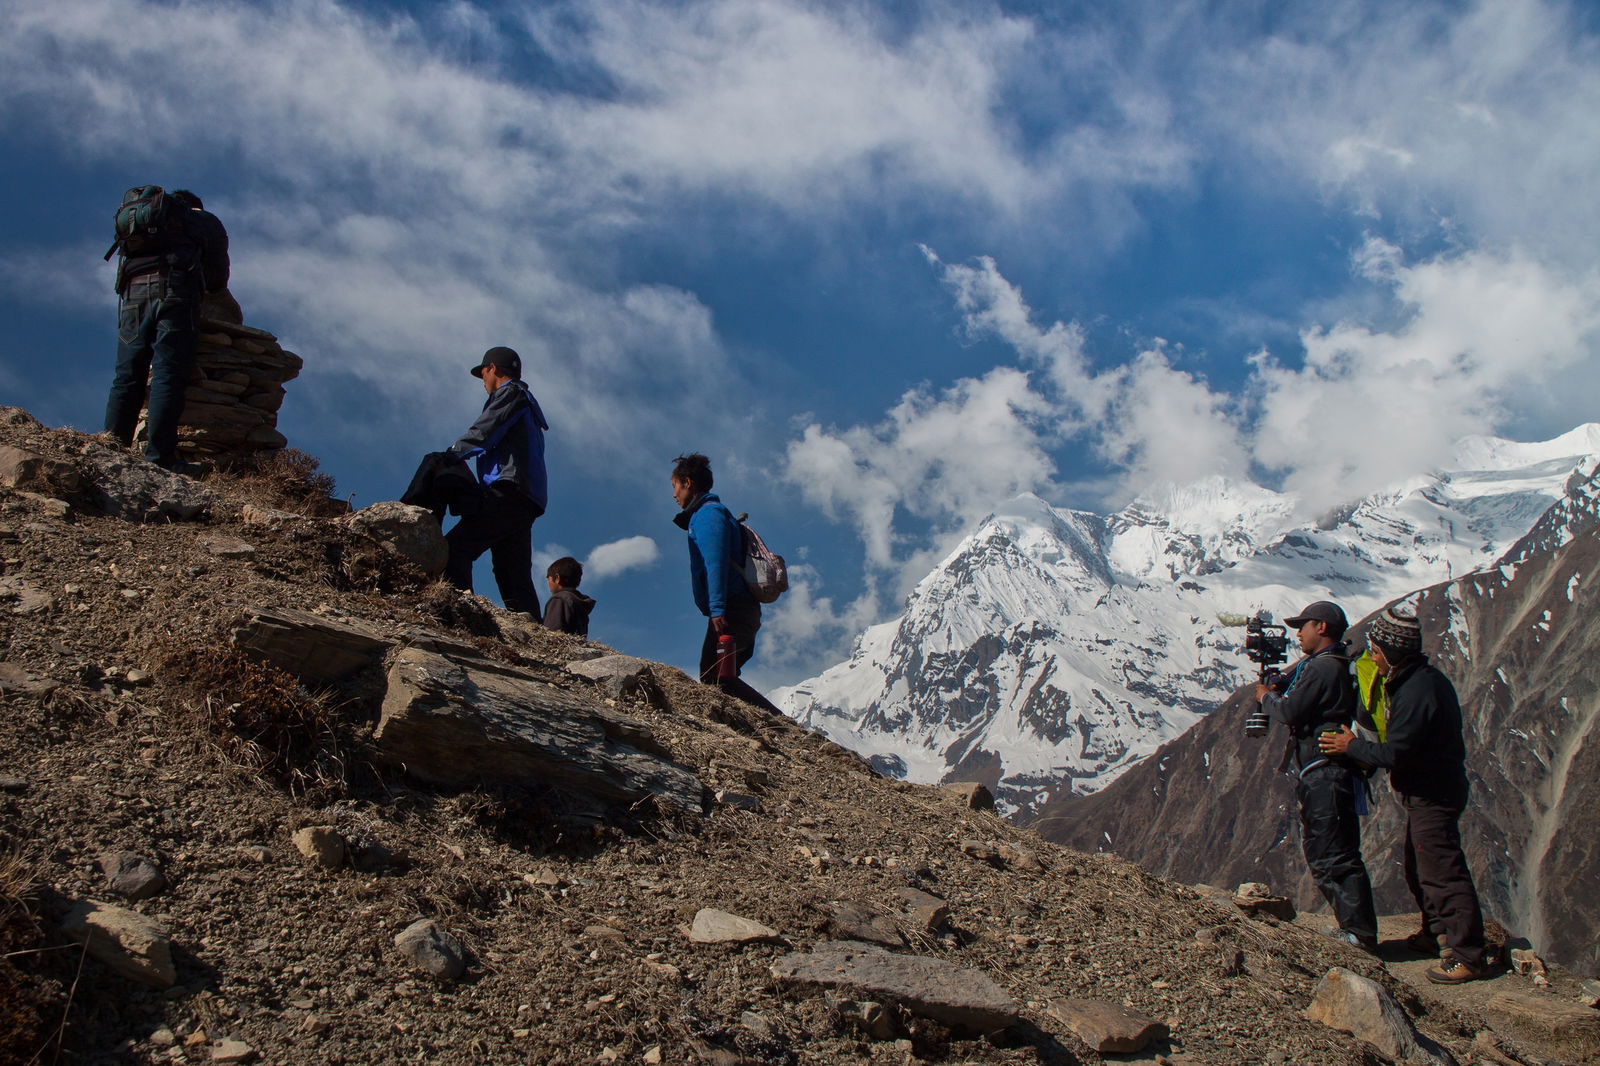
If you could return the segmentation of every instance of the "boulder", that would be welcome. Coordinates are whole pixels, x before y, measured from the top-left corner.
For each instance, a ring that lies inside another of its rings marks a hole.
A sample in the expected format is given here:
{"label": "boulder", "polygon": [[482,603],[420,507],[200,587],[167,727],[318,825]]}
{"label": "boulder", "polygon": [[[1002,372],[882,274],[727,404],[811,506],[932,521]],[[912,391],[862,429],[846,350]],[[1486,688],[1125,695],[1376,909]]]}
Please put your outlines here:
{"label": "boulder", "polygon": [[598,683],[611,698],[620,698],[637,692],[648,682],[651,664],[646,660],[619,654],[612,654],[582,661],[568,663],[566,669],[571,673]]}
{"label": "boulder", "polygon": [[1142,1051],[1152,1042],[1170,1036],[1167,1024],[1137,1013],[1121,1003],[1096,999],[1060,999],[1050,1002],[1048,1009],[1050,1014],[1065,1025],[1083,1042],[1099,1054],[1128,1054]]}
{"label": "boulder", "polygon": [[163,872],[155,861],[145,856],[127,851],[103,854],[98,862],[107,877],[110,889],[125,898],[136,901],[150,898],[163,892],[168,884]]}
{"label": "boulder", "polygon": [[430,920],[423,919],[413,923],[395,937],[395,948],[417,968],[443,981],[453,981],[459,978],[465,969],[465,952],[459,940]]}
{"label": "boulder", "polygon": [[1309,1019],[1350,1034],[1372,1045],[1391,1061],[1435,1066],[1453,1066],[1454,1060],[1448,1052],[1416,1031],[1409,1018],[1387,989],[1372,980],[1336,966],[1327,972],[1316,987],[1312,1002],[1305,1013]]}
{"label": "boulder", "polygon": [[976,782],[954,782],[941,785],[944,792],[957,798],[968,808],[974,810],[995,810],[995,802],[992,792],[983,784]]}
{"label": "boulder", "polygon": [[781,939],[776,931],[758,922],[723,911],[711,908],[702,908],[696,913],[688,938],[697,943],[743,943]]}
{"label": "boulder", "polygon": [[46,497],[69,498],[76,497],[82,489],[82,479],[77,467],[72,464],[52,459],[13,446],[0,446],[0,485],[20,491],[37,493]]}
{"label": "boulder", "polygon": [[101,512],[135,522],[194,520],[203,516],[216,506],[218,499],[215,493],[187,477],[173,473],[145,460],[118,449],[91,442],[85,447],[84,458],[89,484],[86,491]]}
{"label": "boulder", "polygon": [[1560,1056],[1560,1060],[1577,1063],[1600,1059],[1600,1012],[1545,992],[1526,990],[1498,991],[1483,1008],[1484,1016],[1497,1032]]}
{"label": "boulder", "polygon": [[158,922],[137,912],[93,901],[85,901],[73,906],[64,919],[62,929],[69,939],[86,946],[89,955],[118,973],[135,981],[163,988],[170,987],[177,981],[168,933]]}
{"label": "boulder", "polygon": [[431,578],[444,572],[449,551],[438,521],[428,509],[395,501],[379,501],[339,520],[352,530],[370,537],[390,552],[411,563]]}
{"label": "boulder", "polygon": [[392,645],[391,641],[374,630],[352,622],[338,622],[288,608],[252,609],[231,635],[234,644],[254,657],[269,662],[311,684],[325,684],[343,679],[379,662]]}
{"label": "boulder", "polygon": [[292,842],[301,855],[312,861],[316,865],[329,869],[335,869],[343,866],[347,857],[347,845],[340,833],[335,828],[328,826],[303,827],[292,834]]}
{"label": "boulder", "polygon": [[392,655],[380,720],[375,732],[378,754],[421,780],[451,787],[477,787],[486,783],[547,783],[630,805],[651,797],[665,809],[704,814],[707,788],[691,773],[667,758],[641,749],[628,739],[636,731],[613,718],[600,701],[562,689],[503,664],[477,660],[460,661],[414,646]]}
{"label": "boulder", "polygon": [[897,1002],[913,1013],[957,1028],[987,1032],[1005,1028],[1021,1020],[1017,1003],[985,973],[936,958],[892,953],[875,946],[857,943],[823,942],[808,953],[794,952],[777,960],[770,969],[773,977],[784,983],[835,988],[864,994],[874,1000]]}

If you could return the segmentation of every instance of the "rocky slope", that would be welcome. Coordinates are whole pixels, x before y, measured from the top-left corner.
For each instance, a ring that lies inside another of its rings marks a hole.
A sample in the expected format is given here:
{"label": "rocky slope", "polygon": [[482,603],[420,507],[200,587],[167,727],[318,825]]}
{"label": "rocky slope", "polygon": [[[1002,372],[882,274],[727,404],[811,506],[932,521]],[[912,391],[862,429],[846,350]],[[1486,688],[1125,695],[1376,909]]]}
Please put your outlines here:
{"label": "rocky slope", "polygon": [[[0,1061],[376,1063],[1094,1063],[1107,1043],[1084,1018],[1113,1007],[1146,1015],[1144,1062],[1368,1064],[1378,1051],[1302,1013],[1332,966],[1368,976],[1398,1004],[1389,1015],[1467,1060],[1488,1016],[1470,1003],[1419,998],[1381,965],[1304,927],[1245,917],[1233,906],[1121,862],[1048,845],[952,791],[882,779],[852,754],[786,720],[770,719],[663,666],[623,661],[429,581],[438,545],[403,513],[339,516],[304,463],[269,463],[195,482],[170,476],[77,433],[45,430],[13,409],[0,410],[0,1012]],[[1557,1044],[1498,1020],[1520,1062],[1552,1061]],[[1576,986],[1558,973],[1547,1003],[1574,1012]]]}
{"label": "rocky slope", "polygon": [[[1600,850],[1588,828],[1600,814],[1600,632],[1593,621],[1600,602],[1600,524],[1595,521],[1600,481],[1574,477],[1565,496],[1504,557],[1500,566],[1425,590],[1417,600],[1435,660],[1453,679],[1462,698],[1474,795],[1462,830],[1479,887],[1491,914],[1527,935],[1540,950],[1579,970],[1600,974]],[[1188,880],[1262,880],[1295,885],[1302,907],[1319,901],[1301,860],[1291,780],[1274,773],[1282,736],[1259,742],[1242,737],[1243,691],[1215,714],[1092,798],[1059,798],[1041,807],[1034,825],[1044,837],[1087,850],[1114,852],[1161,874]],[[1394,802],[1380,805],[1365,831],[1365,849],[1382,907],[1392,910],[1411,906],[1399,868],[1400,814]]]}
{"label": "rocky slope", "polygon": [[1334,598],[1357,616],[1414,589],[1490,566],[1564,498],[1566,481],[1600,463],[1600,425],[1588,425],[1547,443],[1523,444],[1482,437],[1462,441],[1449,469],[1420,475],[1308,524],[1296,518],[1295,498],[1220,477],[1155,491],[1110,517],[1057,509],[1030,495],[1017,498],[990,517],[914,590],[901,617],[867,630],[846,662],[773,697],[798,720],[869,758],[884,772],[918,782],[978,778],[994,787],[1004,809],[1024,815],[1056,794],[1093,792],[1190,727],[1245,679],[1247,665],[1219,615],[1292,611],[1315,598]]}

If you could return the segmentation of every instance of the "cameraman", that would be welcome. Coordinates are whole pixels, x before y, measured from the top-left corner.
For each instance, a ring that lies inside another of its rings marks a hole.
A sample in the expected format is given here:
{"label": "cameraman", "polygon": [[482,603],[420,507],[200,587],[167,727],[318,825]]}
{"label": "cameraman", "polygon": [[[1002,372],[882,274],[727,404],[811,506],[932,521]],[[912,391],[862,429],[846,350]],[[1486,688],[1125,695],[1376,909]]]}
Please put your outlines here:
{"label": "cameraman", "polygon": [[1350,660],[1342,639],[1348,624],[1342,608],[1325,600],[1308,605],[1299,616],[1284,619],[1287,626],[1295,628],[1304,657],[1275,684],[1259,683],[1254,693],[1266,714],[1287,726],[1291,736],[1280,770],[1295,767],[1304,854],[1315,883],[1334,910],[1341,929],[1340,939],[1374,953],[1378,947],[1376,914],[1371,883],[1360,853],[1360,829],[1357,811],[1357,789],[1364,799],[1365,781],[1346,758],[1322,754],[1316,736],[1348,726],[1357,711],[1357,699],[1350,671]]}

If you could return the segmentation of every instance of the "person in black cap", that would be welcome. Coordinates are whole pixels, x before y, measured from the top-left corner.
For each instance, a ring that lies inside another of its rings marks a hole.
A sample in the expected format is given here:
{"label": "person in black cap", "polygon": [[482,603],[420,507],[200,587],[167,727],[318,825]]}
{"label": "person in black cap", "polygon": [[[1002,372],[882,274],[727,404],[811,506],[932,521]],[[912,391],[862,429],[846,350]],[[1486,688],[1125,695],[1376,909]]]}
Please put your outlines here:
{"label": "person in black cap", "polygon": [[547,506],[547,478],[544,457],[544,433],[549,427],[538,402],[523,381],[520,357],[509,347],[493,347],[470,372],[481,380],[488,396],[478,420],[449,448],[451,453],[464,460],[475,460],[477,475],[484,491],[478,512],[464,515],[446,536],[449,552],[445,576],[454,587],[471,592],[473,562],[487,550],[491,552],[494,575],[506,609],[540,617],[540,601],[532,579],[531,526]]}
{"label": "person in black cap", "polygon": [[1389,769],[1391,783],[1405,812],[1404,873],[1422,915],[1423,927],[1406,939],[1407,946],[1427,954],[1436,954],[1442,937],[1447,956],[1425,975],[1434,983],[1457,984],[1486,976],[1484,924],[1480,904],[1461,844],[1459,822],[1469,794],[1460,706],[1453,685],[1423,654],[1421,626],[1414,614],[1390,606],[1370,624],[1368,639],[1387,699],[1384,740],[1362,739],[1347,729],[1319,736],[1321,750],[1333,757],[1343,756]]}
{"label": "person in black cap", "polygon": [[1318,749],[1317,734],[1349,726],[1358,704],[1343,636],[1348,626],[1343,610],[1333,602],[1319,601],[1309,605],[1299,615],[1285,619],[1285,625],[1295,628],[1304,657],[1285,675],[1281,695],[1273,686],[1258,683],[1255,694],[1266,714],[1286,725],[1291,736],[1280,769],[1295,768],[1304,855],[1314,880],[1338,919],[1341,939],[1371,953],[1378,947],[1376,911],[1370,879],[1361,856],[1358,799],[1365,800],[1365,780],[1347,758],[1331,757]]}

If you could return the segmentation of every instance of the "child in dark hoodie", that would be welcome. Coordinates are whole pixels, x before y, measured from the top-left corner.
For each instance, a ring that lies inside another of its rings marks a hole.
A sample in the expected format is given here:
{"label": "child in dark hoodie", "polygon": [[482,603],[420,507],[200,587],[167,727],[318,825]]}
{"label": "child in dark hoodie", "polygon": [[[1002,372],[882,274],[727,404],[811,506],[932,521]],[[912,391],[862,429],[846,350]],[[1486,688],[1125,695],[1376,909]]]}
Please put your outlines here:
{"label": "child in dark hoodie", "polygon": [[556,560],[547,567],[547,582],[550,593],[544,612],[543,623],[547,628],[587,638],[589,617],[596,601],[578,591],[582,576],[583,567],[575,558],[568,556]]}

